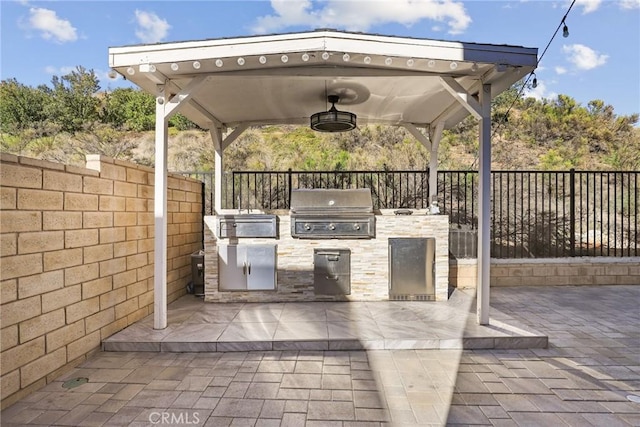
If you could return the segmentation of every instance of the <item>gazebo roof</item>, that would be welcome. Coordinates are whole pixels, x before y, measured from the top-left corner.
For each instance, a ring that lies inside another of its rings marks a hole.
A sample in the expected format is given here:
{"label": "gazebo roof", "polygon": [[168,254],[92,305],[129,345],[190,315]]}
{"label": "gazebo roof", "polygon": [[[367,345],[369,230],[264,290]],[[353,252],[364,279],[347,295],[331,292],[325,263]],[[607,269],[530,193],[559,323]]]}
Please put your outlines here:
{"label": "gazebo roof", "polygon": [[241,125],[290,124],[308,124],[311,114],[328,110],[327,95],[336,94],[341,96],[337,108],[357,114],[359,124],[372,123],[424,126],[439,122],[449,129],[470,113],[464,101],[476,97],[483,84],[491,84],[493,97],[503,91],[535,69],[537,62],[537,49],[513,46],[457,42],[344,32],[332,30],[317,30],[309,32],[116,47],[109,48],[109,66],[120,74],[149,93],[158,94],[158,85],[163,85],[169,94],[189,94],[188,102],[181,106],[180,112],[203,128],[229,128]]}

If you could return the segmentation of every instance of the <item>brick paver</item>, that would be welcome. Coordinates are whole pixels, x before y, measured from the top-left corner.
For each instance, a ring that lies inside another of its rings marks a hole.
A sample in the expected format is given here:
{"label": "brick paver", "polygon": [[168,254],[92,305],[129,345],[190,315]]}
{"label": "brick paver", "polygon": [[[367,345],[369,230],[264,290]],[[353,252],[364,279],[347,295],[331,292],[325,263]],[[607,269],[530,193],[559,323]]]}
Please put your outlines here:
{"label": "brick paver", "polygon": [[[627,395],[640,395],[640,316],[637,306],[640,299],[640,286],[609,286],[605,287],[503,288],[492,290],[492,305],[548,334],[551,344],[548,349],[515,350],[387,350],[337,352],[287,351],[211,353],[99,353],[74,370],[1,412],[3,425],[72,425],[83,426],[132,425],[136,426],[163,425],[232,426],[341,426],[496,425],[536,426],[640,425],[640,403],[629,402]],[[73,389],[62,389],[63,380],[85,375],[90,382]]]}

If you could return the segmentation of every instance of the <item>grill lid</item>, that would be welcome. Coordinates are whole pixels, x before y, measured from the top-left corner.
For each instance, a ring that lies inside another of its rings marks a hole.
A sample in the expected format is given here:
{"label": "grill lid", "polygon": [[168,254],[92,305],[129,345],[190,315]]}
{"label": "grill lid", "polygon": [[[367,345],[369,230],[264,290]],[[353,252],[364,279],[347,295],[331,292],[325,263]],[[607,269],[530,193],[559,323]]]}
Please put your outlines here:
{"label": "grill lid", "polygon": [[313,212],[334,213],[338,214],[351,212],[368,213],[373,213],[373,204],[370,188],[361,188],[359,189],[292,189],[290,205],[292,213],[306,213]]}

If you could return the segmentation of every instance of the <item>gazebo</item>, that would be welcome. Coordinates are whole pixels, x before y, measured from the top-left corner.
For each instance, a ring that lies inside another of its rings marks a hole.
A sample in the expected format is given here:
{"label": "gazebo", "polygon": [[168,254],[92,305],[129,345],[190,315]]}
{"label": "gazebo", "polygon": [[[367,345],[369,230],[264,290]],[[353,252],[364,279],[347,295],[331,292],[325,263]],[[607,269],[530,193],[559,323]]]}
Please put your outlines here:
{"label": "gazebo", "polygon": [[215,146],[215,213],[222,209],[221,190],[224,150],[250,126],[282,124],[309,125],[311,116],[323,118],[334,100],[348,123],[343,126],[373,123],[404,127],[430,151],[430,189],[436,189],[438,146],[443,130],[454,126],[470,114],[479,119],[479,188],[477,320],[480,325],[489,325],[490,242],[491,100],[537,67],[537,49],[514,46],[444,41],[346,32],[323,29],[309,32],[116,47],[109,48],[109,66],[125,78],[156,97],[155,156],[155,238],[154,329],[164,329],[167,325],[167,163],[168,119],[179,112],[204,129],[208,129]]}

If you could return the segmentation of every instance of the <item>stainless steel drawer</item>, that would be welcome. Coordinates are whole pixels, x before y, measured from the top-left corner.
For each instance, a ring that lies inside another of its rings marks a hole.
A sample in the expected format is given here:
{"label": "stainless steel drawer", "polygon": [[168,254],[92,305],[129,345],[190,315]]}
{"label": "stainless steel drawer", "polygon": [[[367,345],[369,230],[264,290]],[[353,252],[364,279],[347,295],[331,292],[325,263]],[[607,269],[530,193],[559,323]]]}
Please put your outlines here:
{"label": "stainless steel drawer", "polygon": [[351,293],[350,284],[350,249],[323,249],[319,248],[314,250],[314,290],[315,294],[331,295],[348,295]]}

